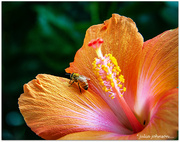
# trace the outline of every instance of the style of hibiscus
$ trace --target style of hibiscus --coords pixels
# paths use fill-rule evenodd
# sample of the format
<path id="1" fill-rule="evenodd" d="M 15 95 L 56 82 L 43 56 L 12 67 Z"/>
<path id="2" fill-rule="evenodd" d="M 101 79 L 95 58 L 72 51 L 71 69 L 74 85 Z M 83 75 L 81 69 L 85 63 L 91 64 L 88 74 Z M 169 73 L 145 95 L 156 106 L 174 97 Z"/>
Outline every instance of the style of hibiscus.
<path id="1" fill-rule="evenodd" d="M 36 134 L 44 139 L 51 140 L 57 139 L 66 140 L 101 140 L 110 139 L 114 140 L 123 139 L 129 139 L 133 140 L 138 139 L 174 139 L 177 137 L 178 125 L 178 38 L 178 29 L 170 30 L 164 32 L 156 37 L 144 42 L 141 34 L 139 33 L 135 24 L 131 19 L 114 13 L 111 18 L 102 24 L 94 25 L 87 30 L 83 45 L 77 52 L 74 59 L 74 62 L 70 63 L 70 67 L 65 70 L 68 73 L 76 73 L 87 77 L 91 80 L 87 80 L 89 88 L 86 90 L 81 86 L 81 92 L 80 92 L 77 81 L 70 86 L 69 79 L 46 74 L 40 74 L 33 80 L 24 85 L 24 92 L 19 99 L 19 108 L 27 124 Z"/>

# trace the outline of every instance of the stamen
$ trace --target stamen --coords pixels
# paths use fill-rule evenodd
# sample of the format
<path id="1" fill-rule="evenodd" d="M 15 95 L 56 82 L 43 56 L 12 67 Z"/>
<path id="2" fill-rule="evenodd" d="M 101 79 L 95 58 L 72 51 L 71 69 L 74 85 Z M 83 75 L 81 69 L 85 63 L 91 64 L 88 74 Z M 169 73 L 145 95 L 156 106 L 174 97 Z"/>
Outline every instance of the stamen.
<path id="1" fill-rule="evenodd" d="M 96 39 L 98 40 L 93 40 L 90 42 L 89 42 L 88 46 L 90 46 L 94 48 L 97 54 L 98 58 L 95 58 L 94 62 L 92 63 L 93 67 L 93 70 L 99 81 L 102 87 L 102 88 L 106 93 L 112 99 L 116 98 L 116 95 L 119 95 L 121 98 L 126 90 L 126 89 L 123 84 L 125 80 L 123 75 L 119 73 L 121 72 L 119 65 L 118 67 L 118 64 L 116 58 L 111 55 L 113 54 L 105 54 L 103 57 L 101 50 L 101 45 L 103 42 L 104 41 L 100 38 Z M 112 93 L 113 92 L 115 93 Z"/>

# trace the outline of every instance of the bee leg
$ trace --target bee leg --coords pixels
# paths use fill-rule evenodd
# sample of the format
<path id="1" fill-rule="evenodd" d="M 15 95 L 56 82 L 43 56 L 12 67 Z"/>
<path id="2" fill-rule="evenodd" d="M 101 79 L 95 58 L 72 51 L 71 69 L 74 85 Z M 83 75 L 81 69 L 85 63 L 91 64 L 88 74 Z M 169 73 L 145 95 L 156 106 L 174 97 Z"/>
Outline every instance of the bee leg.
<path id="1" fill-rule="evenodd" d="M 71 83 L 70 86 L 69 84 L 69 88 L 74 82 L 73 80 L 72 84 L 71 81 L 71 79 L 69 83 Z"/>
<path id="2" fill-rule="evenodd" d="M 69 85 L 70 84 L 72 80 L 70 77 Z M 73 81 L 73 83 L 74 83 L 74 82 Z M 71 84 L 71 85 L 72 85 L 73 84 Z"/>
<path id="3" fill-rule="evenodd" d="M 79 90 L 80 88 L 80 92 L 82 95 L 81 89 L 78 81 Z"/>
<path id="4" fill-rule="evenodd" d="M 71 79 L 70 78 L 69 85 L 71 83 Z"/>

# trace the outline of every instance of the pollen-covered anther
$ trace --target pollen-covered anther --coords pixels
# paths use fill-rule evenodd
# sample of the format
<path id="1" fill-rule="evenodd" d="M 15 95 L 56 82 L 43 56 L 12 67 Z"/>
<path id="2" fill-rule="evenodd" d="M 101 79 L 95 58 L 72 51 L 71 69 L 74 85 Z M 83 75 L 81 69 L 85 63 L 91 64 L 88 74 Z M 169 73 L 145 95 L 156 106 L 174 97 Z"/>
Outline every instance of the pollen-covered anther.
<path id="1" fill-rule="evenodd" d="M 123 91 L 125 92 L 126 91 L 126 87 L 123 87 Z"/>
<path id="2" fill-rule="evenodd" d="M 111 82 L 111 86 L 114 87 L 114 82 Z"/>
<path id="3" fill-rule="evenodd" d="M 120 82 L 124 83 L 125 81 L 124 77 L 125 76 L 121 75 L 119 76 Z"/>
<path id="4" fill-rule="evenodd" d="M 102 86 L 102 90 L 112 99 L 116 98 L 117 95 L 121 97 L 122 97 L 126 89 L 123 84 L 125 80 L 123 75 L 119 73 L 122 71 L 118 65 L 116 58 L 111 55 L 113 54 L 106 54 L 103 56 L 101 51 L 100 44 L 102 44 L 104 40 L 98 39 L 90 42 L 88 45 L 91 46 L 95 49 L 98 56 L 98 58 L 95 58 L 94 62 L 92 64 L 93 67 L 92 68 L 98 80 L 100 85 Z M 97 47 L 94 48 L 94 45 L 95 46 Z"/>
<path id="5" fill-rule="evenodd" d="M 114 99 L 115 97 L 114 93 L 113 93 L 108 96 L 112 98 L 110 99 Z"/>
<path id="6" fill-rule="evenodd" d="M 122 84 L 118 84 L 118 87 L 121 88 L 122 88 Z"/>

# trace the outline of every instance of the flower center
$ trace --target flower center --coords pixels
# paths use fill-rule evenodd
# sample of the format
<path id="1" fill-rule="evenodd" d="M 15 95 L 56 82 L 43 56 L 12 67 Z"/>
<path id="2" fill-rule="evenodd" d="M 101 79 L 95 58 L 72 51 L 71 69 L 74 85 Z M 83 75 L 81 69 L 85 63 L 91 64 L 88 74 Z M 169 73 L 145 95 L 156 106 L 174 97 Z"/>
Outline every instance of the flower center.
<path id="1" fill-rule="evenodd" d="M 93 71 L 97 77 L 101 85 L 103 90 L 108 94 L 111 99 L 114 99 L 118 94 L 121 98 L 126 90 L 126 86 L 125 88 L 124 85 L 125 80 L 123 75 L 119 73 L 122 71 L 118 65 L 116 58 L 111 55 L 113 54 L 105 54 L 105 56 L 102 55 L 101 49 L 101 45 L 103 42 L 103 40 L 99 38 L 96 40 L 91 41 L 88 45 L 93 47 L 95 50 L 98 56 L 98 58 L 95 58 L 94 62 L 92 63 L 93 67 Z"/>

